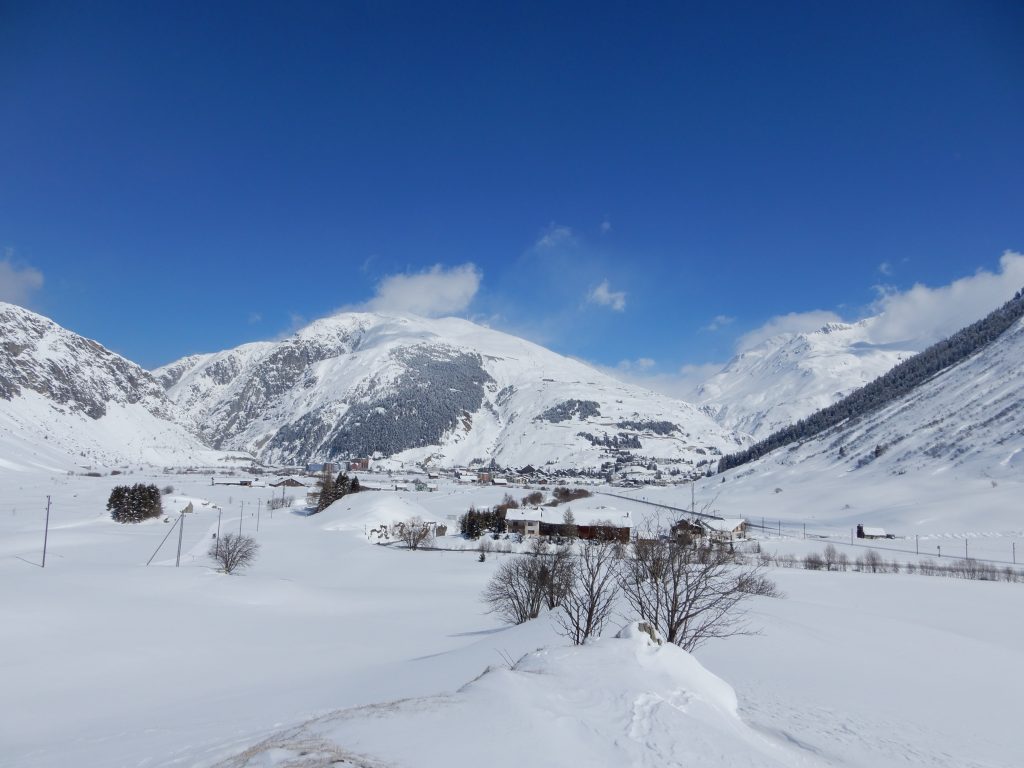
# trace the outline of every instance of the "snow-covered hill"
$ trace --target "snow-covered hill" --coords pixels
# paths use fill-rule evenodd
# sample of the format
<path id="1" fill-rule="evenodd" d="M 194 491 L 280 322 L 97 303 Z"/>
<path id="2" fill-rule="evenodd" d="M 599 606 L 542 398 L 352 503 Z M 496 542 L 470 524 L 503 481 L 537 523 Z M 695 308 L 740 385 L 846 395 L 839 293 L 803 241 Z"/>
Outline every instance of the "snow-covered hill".
<path id="1" fill-rule="evenodd" d="M 167 397 L 161 385 L 144 369 L 92 341 L 65 329 L 46 318 L 12 304 L 0 303 L 0 467 L 11 470 L 28 468 L 67 469 L 78 466 L 111 466 L 134 462 L 154 464 L 212 464 L 223 455 L 210 450 L 183 426 L 180 410 Z"/>
<path id="2" fill-rule="evenodd" d="M 956 473 L 962 476 L 1019 478 L 1024 462 L 1024 320 L 1020 319 L 979 351 L 920 384 L 904 396 L 878 410 L 850 418 L 810 439 L 781 448 L 756 462 L 730 470 L 730 475 L 739 476 L 781 471 L 813 475 L 817 471 L 916 476 L 920 478 L 942 473 Z"/>
<path id="3" fill-rule="evenodd" d="M 694 406 L 625 383 L 524 340 L 459 319 L 431 319 L 380 313 L 347 313 L 319 320 L 280 342 L 253 343 L 220 353 L 188 357 L 153 372 L 212 446 L 252 451 L 269 462 L 298 462 L 361 455 L 389 456 L 405 462 L 429 461 L 441 465 L 496 461 L 501 466 L 597 467 L 624 451 L 640 458 L 676 462 L 681 469 L 712 461 L 744 442 Z"/>
<path id="4" fill-rule="evenodd" d="M 889 344 L 873 342 L 871 330 L 878 318 L 869 318 L 854 324 L 829 323 L 814 332 L 783 334 L 770 338 L 736 356 L 721 371 L 696 388 L 693 399 L 725 427 L 761 438 L 831 404 L 884 373 L 901 361 L 913 355 L 921 347 L 912 342 Z"/>

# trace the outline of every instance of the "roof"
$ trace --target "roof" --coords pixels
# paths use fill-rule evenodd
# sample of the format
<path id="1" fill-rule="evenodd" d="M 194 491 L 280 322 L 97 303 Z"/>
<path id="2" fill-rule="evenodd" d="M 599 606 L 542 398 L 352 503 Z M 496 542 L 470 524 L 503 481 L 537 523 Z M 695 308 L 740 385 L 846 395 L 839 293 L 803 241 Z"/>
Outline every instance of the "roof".
<path id="1" fill-rule="evenodd" d="M 741 518 L 731 519 L 717 519 L 707 518 L 699 520 L 700 525 L 708 529 L 720 532 L 728 533 L 736 530 L 746 524 L 746 520 Z"/>
<path id="2" fill-rule="evenodd" d="M 883 528 L 863 526 L 862 528 L 864 536 L 878 536 L 882 537 L 886 536 L 886 532 Z"/>
<path id="3" fill-rule="evenodd" d="M 611 507 L 596 507 L 587 509 L 573 509 L 573 518 L 577 526 L 591 526 L 601 524 L 608 524 L 616 528 L 632 528 L 632 520 L 629 515 Z M 562 524 L 567 506 L 552 507 L 508 509 L 506 513 L 506 521 L 536 521 L 554 524 Z"/>

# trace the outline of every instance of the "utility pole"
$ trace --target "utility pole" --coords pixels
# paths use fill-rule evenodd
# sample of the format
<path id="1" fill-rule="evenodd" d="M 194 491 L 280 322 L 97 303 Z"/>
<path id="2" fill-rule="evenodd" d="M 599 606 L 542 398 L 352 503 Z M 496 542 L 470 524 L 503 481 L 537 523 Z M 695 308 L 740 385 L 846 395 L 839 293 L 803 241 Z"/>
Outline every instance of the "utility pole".
<path id="1" fill-rule="evenodd" d="M 217 536 L 215 550 L 218 557 L 219 557 L 219 552 L 221 532 L 221 523 L 222 509 L 218 507 L 218 515 Z"/>
<path id="2" fill-rule="evenodd" d="M 1015 549 L 1015 542 L 1011 542 L 1012 550 L 1012 558 L 1013 564 L 1016 564 Z"/>
<path id="3" fill-rule="evenodd" d="M 242 526 L 244 511 L 244 500 L 240 504 L 240 508 L 239 531 L 239 536 L 243 535 L 242 534 Z"/>
<path id="4" fill-rule="evenodd" d="M 806 539 L 806 523 L 804 523 L 803 526 L 803 538 Z"/>
<path id="5" fill-rule="evenodd" d="M 180 557 L 182 544 L 183 534 L 183 520 L 184 512 L 182 511 L 179 515 L 179 537 L 177 553 L 176 558 L 176 567 L 180 567 Z"/>
<path id="6" fill-rule="evenodd" d="M 915 533 L 915 554 L 919 554 L 919 535 Z"/>
<path id="7" fill-rule="evenodd" d="M 968 540 L 969 539 L 965 538 L 965 559 L 969 558 L 968 551 Z"/>
<path id="8" fill-rule="evenodd" d="M 46 514 L 44 532 L 44 543 L 42 559 L 42 567 L 45 568 L 48 538 L 48 525 L 50 513 L 51 502 L 51 498 L 48 494 L 47 501 Z"/>
<path id="9" fill-rule="evenodd" d="M 256 527 L 256 531 L 258 534 L 259 530 L 260 520 L 260 515 L 262 503 L 261 498 L 258 501 L 257 522 Z"/>

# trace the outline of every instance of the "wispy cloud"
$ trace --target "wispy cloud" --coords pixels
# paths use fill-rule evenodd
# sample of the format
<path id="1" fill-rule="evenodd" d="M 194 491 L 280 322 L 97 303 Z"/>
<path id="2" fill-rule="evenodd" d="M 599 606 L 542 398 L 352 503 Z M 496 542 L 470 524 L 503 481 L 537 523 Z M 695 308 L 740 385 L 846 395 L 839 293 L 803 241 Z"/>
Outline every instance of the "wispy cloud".
<path id="1" fill-rule="evenodd" d="M 878 265 L 878 272 L 884 276 L 888 276 L 892 275 L 893 271 L 892 265 L 888 262 L 883 262 Z"/>
<path id="2" fill-rule="evenodd" d="M 248 318 L 248 324 L 256 324 L 261 322 L 263 318 L 261 313 L 253 311 L 249 313 Z"/>
<path id="3" fill-rule="evenodd" d="M 44 283 L 43 273 L 32 267 L 14 262 L 12 249 L 7 248 L 4 257 L 0 262 L 0 300 L 14 304 L 26 306 L 30 303 L 33 297 L 42 287 Z"/>
<path id="4" fill-rule="evenodd" d="M 602 234 L 606 234 L 612 231 L 612 224 L 607 218 L 600 223 L 599 229 Z"/>
<path id="5" fill-rule="evenodd" d="M 534 244 L 534 248 L 543 250 L 555 248 L 559 246 L 575 242 L 575 236 L 573 230 L 567 226 L 552 223 L 546 227 Z"/>
<path id="6" fill-rule="evenodd" d="M 626 306 L 626 293 L 622 291 L 615 291 L 610 288 L 609 281 L 605 279 L 590 291 L 587 297 L 588 302 L 608 307 L 615 311 L 620 312 L 624 311 Z"/>
<path id="7" fill-rule="evenodd" d="M 715 332 L 733 324 L 736 319 L 735 317 L 722 314 L 715 316 L 709 324 L 703 327 L 703 330 Z"/>
<path id="8" fill-rule="evenodd" d="M 483 274 L 474 264 L 468 263 L 449 268 L 438 264 L 422 272 L 396 274 L 385 277 L 377 285 L 375 296 L 362 307 L 372 311 L 403 312 L 428 317 L 434 317 L 466 311 L 479 289 Z"/>

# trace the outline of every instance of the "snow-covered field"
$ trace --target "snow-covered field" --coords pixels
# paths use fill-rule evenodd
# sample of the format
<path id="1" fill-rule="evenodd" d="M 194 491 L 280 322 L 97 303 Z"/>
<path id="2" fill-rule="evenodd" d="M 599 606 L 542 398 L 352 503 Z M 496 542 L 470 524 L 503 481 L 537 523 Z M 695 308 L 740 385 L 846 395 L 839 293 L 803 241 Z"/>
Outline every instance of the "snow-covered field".
<path id="1" fill-rule="evenodd" d="M 211 486 L 207 476 L 137 474 L 114 478 L 2 472 L 0 484 L 0 765 L 40 767 L 332 765 L 477 765 L 483 760 L 498 765 L 685 765 L 1020 766 L 1016 735 L 1024 666 L 1024 585 L 905 575 L 772 570 L 787 599 L 755 599 L 751 613 L 762 634 L 708 644 L 695 657 L 612 636 L 581 650 L 568 649 L 546 617 L 510 629 L 482 611 L 479 591 L 505 555 L 493 553 L 481 564 L 473 552 L 412 552 L 370 544 L 364 531 L 387 518 L 418 514 L 438 521 L 499 500 L 504 490 L 443 484 L 437 493 L 370 492 L 347 498 L 315 517 L 261 507 L 257 534 L 256 500 L 270 498 L 269 489 Z M 808 519 L 839 541 L 858 520 L 906 534 L 963 535 L 1008 546 L 1019 528 L 1020 485 L 1002 479 L 988 504 L 965 505 L 984 488 L 949 482 L 916 490 L 923 512 L 910 514 L 899 487 L 820 486 L 790 482 L 777 494 L 771 479 L 697 488 L 698 505 L 722 491 L 715 504 L 723 514 L 780 519 L 792 534 Z M 145 480 L 176 487 L 164 506 L 170 512 L 194 503 L 184 527 L 182 568 L 174 568 L 176 531 L 148 568 L 145 563 L 171 526 L 159 520 L 127 527 L 110 522 L 103 507 L 112 484 Z M 218 516 L 223 529 L 256 535 L 263 549 L 254 567 L 238 576 L 218 575 L 205 557 Z M 600 495 L 578 506 L 605 504 L 640 518 L 654 507 Z M 633 495 L 686 507 L 689 491 L 650 488 Z M 46 494 L 54 501 L 46 569 L 39 568 Z M 804 539 L 764 539 L 765 548 L 821 547 Z"/>

